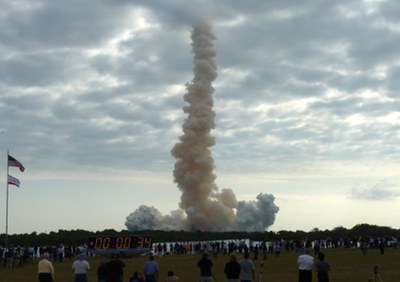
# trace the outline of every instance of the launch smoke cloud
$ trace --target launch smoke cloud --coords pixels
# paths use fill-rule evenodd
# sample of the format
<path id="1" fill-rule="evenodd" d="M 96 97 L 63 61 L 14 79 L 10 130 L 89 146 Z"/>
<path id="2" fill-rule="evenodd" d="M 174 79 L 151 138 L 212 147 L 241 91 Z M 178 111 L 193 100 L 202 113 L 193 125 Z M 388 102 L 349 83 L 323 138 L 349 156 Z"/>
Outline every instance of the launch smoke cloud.
<path id="1" fill-rule="evenodd" d="M 164 216 L 155 208 L 142 205 L 126 218 L 126 227 L 131 231 L 151 229 L 162 230 L 189 230 L 216 231 L 263 231 L 274 223 L 276 214 L 280 209 L 274 204 L 274 195 L 260 193 L 254 201 L 247 202 L 243 201 L 238 202 L 233 191 L 225 188 L 220 191 L 215 182 L 216 176 L 213 172 L 214 168 L 214 161 L 211 154 L 210 148 L 215 145 L 215 140 L 210 133 L 215 127 L 215 113 L 213 109 L 213 97 L 214 89 L 211 83 L 217 78 L 217 68 L 214 60 L 216 53 L 213 47 L 213 41 L 216 39 L 209 24 L 201 24 L 194 27 L 192 34 L 192 50 L 194 54 L 194 66 L 193 70 L 194 76 L 191 82 L 186 84 L 187 91 L 183 99 L 189 104 L 182 109 L 188 115 L 182 126 L 183 132 L 179 143 L 175 144 L 171 152 L 176 159 L 175 168 L 173 173 L 175 182 L 182 193 L 179 205 L 179 209 Z"/>

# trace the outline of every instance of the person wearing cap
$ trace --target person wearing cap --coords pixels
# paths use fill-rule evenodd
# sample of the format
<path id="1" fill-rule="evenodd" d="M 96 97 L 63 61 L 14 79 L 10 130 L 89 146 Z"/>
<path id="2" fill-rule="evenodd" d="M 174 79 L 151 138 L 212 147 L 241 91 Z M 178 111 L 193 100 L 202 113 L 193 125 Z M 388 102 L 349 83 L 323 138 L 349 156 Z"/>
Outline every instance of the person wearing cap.
<path id="1" fill-rule="evenodd" d="M 212 269 L 213 264 L 209 257 L 208 253 L 206 251 L 202 253 L 202 255 L 201 259 L 197 262 L 197 266 L 200 270 L 200 282 L 213 282 L 213 278 L 211 269 Z"/>
<path id="2" fill-rule="evenodd" d="M 43 257 L 39 262 L 38 265 L 38 277 L 40 282 L 53 282 L 54 280 L 54 269 L 52 264 L 50 260 L 49 259 L 49 254 L 44 252 Z"/>
<path id="3" fill-rule="evenodd" d="M 156 282 L 158 278 L 159 271 L 159 267 L 157 263 L 157 262 L 154 261 L 154 257 L 155 256 L 151 255 L 149 256 L 149 260 L 145 262 L 144 267 L 145 282 Z"/>
<path id="4" fill-rule="evenodd" d="M 72 269 L 74 272 L 75 282 L 88 282 L 87 273 L 90 269 L 90 265 L 89 263 L 85 258 L 85 254 L 81 253 L 80 255 L 79 253 L 78 259 L 74 261 L 72 265 Z"/>

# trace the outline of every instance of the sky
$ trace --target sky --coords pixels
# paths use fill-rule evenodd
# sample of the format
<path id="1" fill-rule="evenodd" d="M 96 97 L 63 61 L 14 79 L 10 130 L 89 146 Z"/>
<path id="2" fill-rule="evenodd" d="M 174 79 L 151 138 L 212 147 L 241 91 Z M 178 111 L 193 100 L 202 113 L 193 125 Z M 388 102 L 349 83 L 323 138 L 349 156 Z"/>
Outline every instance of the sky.
<path id="1" fill-rule="evenodd" d="M 12 1 L 0 0 L 0 165 L 5 187 L 0 195 L 0 233 L 4 233 L 6 223 L 7 151 L 25 166 L 25 172 L 11 166 L 8 173 L 21 181 L 20 188 L 9 185 L 8 234 L 82 229 L 92 231 L 108 229 L 123 230 L 128 216 L 143 205 L 156 208 L 163 214 L 179 209 L 181 193 L 174 181 L 173 172 L 176 159 L 170 152 L 183 134 L 182 126 L 187 116 L 183 109 L 187 83 L 193 79 L 193 58 L 191 33 L 196 22 L 207 21 L 212 25 L 217 76 L 213 82 L 214 94 L 215 128 L 210 132 L 217 142 L 210 148 L 214 164 L 215 182 L 219 189 L 231 188 L 238 201 L 254 201 L 260 193 L 272 195 L 279 210 L 273 223 L 267 230 L 325 230 L 341 226 L 347 228 L 362 223 L 399 228 L 400 200 L 400 94 L 400 50 L 400 2 L 393 0 L 284 1 L 270 0 L 239 1 L 235 0 L 154 1 L 92 0 L 80 1 L 20 0 Z"/>

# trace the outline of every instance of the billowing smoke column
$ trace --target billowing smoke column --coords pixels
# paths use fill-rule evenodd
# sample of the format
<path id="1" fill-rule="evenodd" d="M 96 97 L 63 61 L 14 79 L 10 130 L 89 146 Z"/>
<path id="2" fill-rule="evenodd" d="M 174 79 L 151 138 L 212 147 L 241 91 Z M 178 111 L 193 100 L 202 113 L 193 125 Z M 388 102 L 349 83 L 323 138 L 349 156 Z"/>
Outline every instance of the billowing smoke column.
<path id="1" fill-rule="evenodd" d="M 216 177 L 213 172 L 214 162 L 209 148 L 215 145 L 215 139 L 210 135 L 210 131 L 215 128 L 215 113 L 212 109 L 213 105 L 212 95 L 214 91 L 212 83 L 217 76 L 216 65 L 214 59 L 216 54 L 213 48 L 213 41 L 215 37 L 212 32 L 210 25 L 203 24 L 195 27 L 192 33 L 192 44 L 194 56 L 194 77 L 190 83 L 186 84 L 187 92 L 184 96 L 184 100 L 189 104 L 184 110 L 188 115 L 182 127 L 184 133 L 180 138 L 180 142 L 175 145 L 171 152 L 176 159 L 174 174 L 174 179 L 182 193 L 180 205 L 180 210 L 173 211 L 170 215 L 164 216 L 154 207 L 141 206 L 127 217 L 126 224 L 127 228 L 132 231 L 148 229 L 171 230 L 233 231 L 263 231 L 274 222 L 275 216 L 279 209 L 274 203 L 274 199 L 272 195 L 260 193 L 255 201 L 246 202 L 242 201 L 238 202 L 235 195 L 231 189 L 222 189 L 220 193 L 215 182 Z"/>
<path id="2" fill-rule="evenodd" d="M 214 182 L 216 177 L 213 173 L 214 163 L 209 148 L 215 144 L 215 139 L 210 136 L 210 131 L 215 128 L 212 94 L 214 90 L 212 83 L 217 76 L 216 65 L 213 59 L 216 54 L 213 48 L 213 42 L 215 38 L 209 25 L 202 25 L 194 28 L 192 35 L 194 59 L 194 77 L 191 83 L 186 84 L 187 92 L 183 99 L 190 104 L 183 109 L 189 115 L 182 126 L 184 135 L 180 137 L 181 142 L 176 144 L 171 153 L 177 160 L 175 165 L 174 176 L 175 181 L 182 192 L 180 208 L 184 210 L 187 216 L 188 222 L 192 224 L 194 228 L 202 230 L 225 230 L 227 226 L 231 226 L 234 222 L 235 215 L 233 210 L 237 205 L 236 199 L 231 190 L 224 190 L 218 195 L 218 189 Z"/>

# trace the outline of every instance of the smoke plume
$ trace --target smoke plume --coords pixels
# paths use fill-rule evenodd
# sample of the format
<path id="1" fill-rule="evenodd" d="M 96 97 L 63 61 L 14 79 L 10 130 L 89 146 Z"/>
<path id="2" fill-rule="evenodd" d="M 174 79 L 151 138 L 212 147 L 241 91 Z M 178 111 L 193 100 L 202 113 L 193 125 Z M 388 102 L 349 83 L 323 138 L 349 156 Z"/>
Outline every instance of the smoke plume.
<path id="1" fill-rule="evenodd" d="M 192 34 L 192 50 L 194 54 L 194 66 L 193 70 L 194 76 L 191 82 L 186 84 L 187 93 L 183 96 L 188 105 L 183 109 L 187 116 L 182 127 L 183 133 L 179 143 L 175 144 L 171 152 L 176 159 L 174 173 L 174 180 L 182 193 L 179 205 L 180 209 L 172 212 L 168 215 L 164 216 L 154 207 L 141 206 L 127 217 L 125 224 L 129 230 L 157 229 L 162 230 L 191 230 L 214 231 L 263 231 L 274 222 L 275 216 L 279 209 L 274 203 L 274 196 L 260 193 L 254 201 L 247 202 L 243 201 L 238 202 L 235 195 L 231 189 L 224 189 L 220 191 L 215 183 L 216 176 L 213 172 L 214 164 L 210 149 L 215 143 L 215 139 L 210 133 L 215 127 L 215 113 L 213 109 L 213 100 L 212 95 L 214 91 L 212 83 L 217 78 L 217 70 L 214 58 L 216 54 L 213 47 L 214 36 L 210 25 L 202 24 L 194 27 Z"/>

